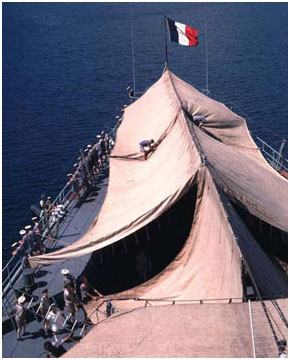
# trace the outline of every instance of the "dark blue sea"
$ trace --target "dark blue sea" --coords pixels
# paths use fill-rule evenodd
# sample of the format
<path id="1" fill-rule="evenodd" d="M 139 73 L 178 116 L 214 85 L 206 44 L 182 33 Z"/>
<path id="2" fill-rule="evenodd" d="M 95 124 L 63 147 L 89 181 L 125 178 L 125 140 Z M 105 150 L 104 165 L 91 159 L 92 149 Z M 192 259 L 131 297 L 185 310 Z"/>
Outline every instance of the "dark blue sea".
<path id="1" fill-rule="evenodd" d="M 42 193 L 54 197 L 65 184 L 67 174 L 72 168 L 81 148 L 92 142 L 99 131 L 113 127 L 123 105 L 129 103 L 126 86 L 133 86 L 132 67 L 131 17 L 133 30 L 136 82 L 136 91 L 142 91 L 147 88 L 161 76 L 164 65 L 164 32 L 163 15 L 199 29 L 199 46 L 194 48 L 181 46 L 174 43 L 169 44 L 169 61 L 171 69 L 177 75 L 198 88 L 205 88 L 205 22 L 208 29 L 209 88 L 211 96 L 235 104 L 248 115 L 250 129 L 279 150 L 280 139 L 287 138 L 288 114 L 288 82 L 288 3 L 24 3 L 3 3 L 3 122 L 2 126 L 3 142 L 3 262 L 11 256 L 11 243 L 19 239 L 18 232 L 31 220 L 30 205 L 38 202 Z"/>

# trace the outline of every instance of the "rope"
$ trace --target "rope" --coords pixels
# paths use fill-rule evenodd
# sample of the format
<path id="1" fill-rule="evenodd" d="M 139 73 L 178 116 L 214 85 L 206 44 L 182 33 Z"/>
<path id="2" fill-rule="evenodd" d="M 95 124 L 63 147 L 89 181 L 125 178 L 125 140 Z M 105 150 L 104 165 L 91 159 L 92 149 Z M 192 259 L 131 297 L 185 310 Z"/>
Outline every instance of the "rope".
<path id="1" fill-rule="evenodd" d="M 165 130 L 160 136 L 156 142 L 155 142 L 158 147 L 166 137 L 169 134 L 176 122 L 179 114 L 178 113 L 174 119 L 173 119 Z M 141 153 L 132 153 L 134 154 L 122 155 L 110 155 L 110 158 L 113 158 L 127 160 L 139 160 L 143 156 L 139 154 Z"/>
<path id="2" fill-rule="evenodd" d="M 133 3 L 131 3 L 131 39 L 132 57 L 132 63 L 133 81 L 133 93 L 135 97 L 135 63 L 134 46 L 134 42 L 133 25 Z"/>
<path id="3" fill-rule="evenodd" d="M 209 79 L 208 70 L 208 44 L 207 27 L 207 4 L 205 4 L 205 43 L 206 59 L 206 87 L 207 93 L 209 92 L 208 77 Z"/>

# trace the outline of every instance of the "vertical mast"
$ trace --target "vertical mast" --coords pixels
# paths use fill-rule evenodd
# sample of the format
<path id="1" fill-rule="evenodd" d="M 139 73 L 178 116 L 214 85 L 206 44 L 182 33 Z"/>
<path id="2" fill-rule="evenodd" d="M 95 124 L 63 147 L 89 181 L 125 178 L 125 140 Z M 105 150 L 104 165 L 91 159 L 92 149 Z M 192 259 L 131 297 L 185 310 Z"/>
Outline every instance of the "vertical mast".
<path id="1" fill-rule="evenodd" d="M 209 94 L 208 83 L 208 45 L 207 28 L 207 5 L 205 5 L 206 14 L 205 15 L 205 43 L 206 49 L 205 53 L 206 57 L 206 89 L 207 95 Z"/>
<path id="2" fill-rule="evenodd" d="M 167 19 L 166 15 L 164 15 L 164 19 L 165 33 L 165 48 L 164 46 L 165 52 L 165 69 L 168 69 L 169 68 L 168 59 L 167 43 Z"/>
<path id="3" fill-rule="evenodd" d="M 134 43 L 133 26 L 133 4 L 131 4 L 131 39 L 132 57 L 132 62 L 133 80 L 133 91 L 134 97 L 136 93 L 135 90 L 135 65 L 134 48 Z"/>

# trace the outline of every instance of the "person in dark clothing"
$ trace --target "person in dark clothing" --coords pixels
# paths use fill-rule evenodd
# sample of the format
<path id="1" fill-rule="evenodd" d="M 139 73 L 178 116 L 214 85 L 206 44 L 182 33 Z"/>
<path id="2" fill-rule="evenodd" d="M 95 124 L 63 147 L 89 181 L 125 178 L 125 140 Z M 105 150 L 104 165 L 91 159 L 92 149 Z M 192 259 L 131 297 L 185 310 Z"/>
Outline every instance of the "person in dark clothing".
<path id="1" fill-rule="evenodd" d="M 204 124 L 206 123 L 206 118 L 202 115 L 194 115 L 192 118 L 193 123 L 197 126 L 200 127 Z"/>
<path id="2" fill-rule="evenodd" d="M 103 296 L 99 291 L 91 286 L 85 276 L 82 276 L 81 280 L 80 289 L 81 301 L 82 303 L 86 303 L 90 300 L 97 300 Z"/>
<path id="3" fill-rule="evenodd" d="M 146 160 L 149 153 L 155 150 L 157 146 L 153 139 L 149 140 L 144 140 L 139 143 L 140 152 L 144 153 L 143 154 L 143 160 Z"/>
<path id="4" fill-rule="evenodd" d="M 142 281 L 143 282 L 147 281 L 151 271 L 151 263 L 150 259 L 145 253 L 144 249 L 140 249 L 136 257 L 136 269 L 140 278 Z"/>
<path id="5" fill-rule="evenodd" d="M 131 100 L 131 102 L 134 102 L 135 98 L 134 100 L 134 90 L 130 87 L 128 85 L 127 90 L 129 94 L 129 96 Z"/>
<path id="6" fill-rule="evenodd" d="M 76 292 L 76 282 L 75 277 L 71 274 L 70 274 L 68 269 L 62 269 L 62 271 L 61 272 L 64 277 L 63 278 L 63 282 L 64 288 L 67 284 L 71 286 L 75 294 Z"/>
<path id="7" fill-rule="evenodd" d="M 36 250 L 37 251 L 41 254 L 45 253 L 46 249 L 44 244 L 42 241 L 43 227 L 38 218 L 37 217 L 33 217 L 32 219 L 33 223 L 34 221 L 33 234 Z"/>
<path id="8" fill-rule="evenodd" d="M 64 297 L 65 309 L 68 316 L 69 314 L 69 320 L 70 322 L 74 322 L 75 320 L 75 313 L 76 313 L 79 302 L 76 297 L 70 284 L 66 284 L 64 287 L 64 291 L 63 295 Z"/>

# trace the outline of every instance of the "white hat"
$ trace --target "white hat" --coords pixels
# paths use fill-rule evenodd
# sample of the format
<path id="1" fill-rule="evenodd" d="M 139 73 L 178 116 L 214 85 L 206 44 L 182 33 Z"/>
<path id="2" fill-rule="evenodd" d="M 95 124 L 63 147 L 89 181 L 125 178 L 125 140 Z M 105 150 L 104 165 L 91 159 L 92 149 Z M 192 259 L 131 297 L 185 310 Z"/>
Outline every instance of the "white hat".
<path id="1" fill-rule="evenodd" d="M 26 233 L 26 231 L 24 230 L 22 230 L 18 233 L 21 235 L 25 235 Z"/>
<path id="2" fill-rule="evenodd" d="M 17 304 L 23 304 L 26 300 L 25 296 L 23 294 L 22 296 L 18 298 L 17 302 L 19 303 Z"/>
<path id="3" fill-rule="evenodd" d="M 118 114 L 115 118 L 119 119 L 120 117 Z"/>
<path id="4" fill-rule="evenodd" d="M 131 89 L 129 86 L 126 88 L 127 90 Z"/>
<path id="5" fill-rule="evenodd" d="M 52 197 L 47 197 L 47 200 L 50 200 L 51 198 Z"/>
<path id="6" fill-rule="evenodd" d="M 67 177 L 72 176 L 74 175 L 70 173 L 66 175 L 69 176 Z"/>
<path id="7" fill-rule="evenodd" d="M 82 158 L 83 157 L 78 157 L 77 160 L 81 160 Z"/>
<path id="8" fill-rule="evenodd" d="M 32 221 L 37 221 L 38 219 L 38 217 L 34 217 L 33 216 Z"/>
<path id="9" fill-rule="evenodd" d="M 69 274 L 69 270 L 67 269 L 62 269 L 61 272 L 64 276 L 65 275 Z"/>
<path id="10" fill-rule="evenodd" d="M 88 143 L 87 148 L 91 148 L 92 146 L 93 145 L 89 144 Z"/>
<path id="11" fill-rule="evenodd" d="M 101 135 L 98 135 L 95 137 L 100 138 L 101 138 Z"/>
<path id="12" fill-rule="evenodd" d="M 105 133 L 105 131 L 103 131 L 102 130 L 101 135 L 104 135 Z"/>
<path id="13" fill-rule="evenodd" d="M 30 230 L 32 228 L 31 225 L 27 225 L 26 227 L 25 225 L 25 230 Z"/>
<path id="14" fill-rule="evenodd" d="M 123 106 L 124 108 L 127 107 L 127 104 L 124 104 Z"/>
<path id="15" fill-rule="evenodd" d="M 76 163 L 72 166 L 75 167 L 76 167 L 80 164 Z"/>

